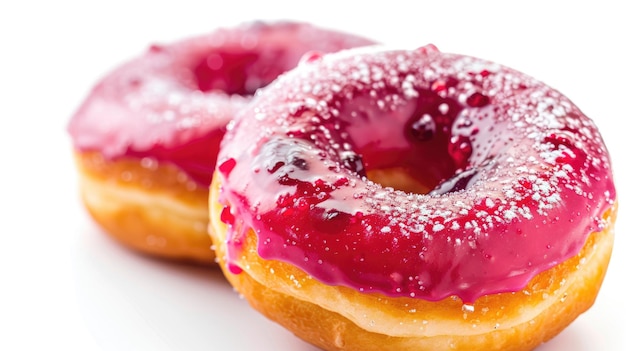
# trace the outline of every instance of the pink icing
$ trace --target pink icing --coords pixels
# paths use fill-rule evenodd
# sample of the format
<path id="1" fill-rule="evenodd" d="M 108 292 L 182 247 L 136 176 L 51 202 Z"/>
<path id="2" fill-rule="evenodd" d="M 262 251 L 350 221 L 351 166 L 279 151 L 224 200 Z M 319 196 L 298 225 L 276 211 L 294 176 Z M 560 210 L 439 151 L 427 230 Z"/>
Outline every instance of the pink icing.
<path id="1" fill-rule="evenodd" d="M 567 98 L 533 78 L 501 65 L 475 58 L 443 53 L 430 46 L 413 51 L 354 50 L 307 61 L 263 90 L 262 95 L 246 108 L 226 136 L 219 155 L 225 223 L 229 224 L 227 261 L 236 272 L 242 238 L 250 227 L 257 233 L 259 256 L 291 263 L 324 283 L 351 287 L 360 291 L 412 297 L 435 301 L 454 295 L 469 303 L 486 294 L 521 290 L 533 276 L 577 254 L 591 232 L 603 229 L 602 215 L 616 200 L 608 153 L 594 124 Z M 402 167 L 432 190 L 427 194 L 417 194 L 384 187 L 363 177 L 366 170 Z"/>
<path id="2" fill-rule="evenodd" d="M 283 22 L 268 24 L 256 22 L 233 28 L 219 30 L 207 35 L 164 46 L 154 45 L 142 56 L 123 65 L 106 77 L 96 86 L 70 121 L 69 128 L 76 149 L 83 151 L 98 151 L 110 159 L 126 156 L 141 158 L 146 157 L 175 164 L 199 184 L 209 185 L 213 174 L 219 145 L 227 124 L 236 112 L 248 103 L 257 88 L 268 84 L 283 72 L 294 67 L 302 55 L 310 50 L 332 52 L 347 48 L 372 44 L 371 40 L 319 28 L 306 24 Z"/>

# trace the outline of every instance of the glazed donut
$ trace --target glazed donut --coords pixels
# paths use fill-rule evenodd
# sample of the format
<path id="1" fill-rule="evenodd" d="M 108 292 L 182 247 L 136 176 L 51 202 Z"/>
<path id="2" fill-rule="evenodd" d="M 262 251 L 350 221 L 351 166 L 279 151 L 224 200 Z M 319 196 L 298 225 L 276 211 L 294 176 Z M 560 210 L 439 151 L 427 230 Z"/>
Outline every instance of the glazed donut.
<path id="1" fill-rule="evenodd" d="M 167 45 L 154 45 L 143 55 L 121 66 L 96 85 L 69 123 L 69 133 L 72 138 L 80 177 L 82 199 L 93 218 L 109 233 L 123 243 L 142 252 L 162 257 L 214 264 L 215 258 L 210 238 L 206 233 L 208 225 L 208 189 L 214 169 L 218 148 L 226 126 L 236 112 L 248 103 L 256 89 L 268 84 L 280 74 L 296 65 L 301 56 L 310 51 L 329 52 L 373 43 L 368 39 L 316 27 L 309 24 L 288 22 L 268 23 L 255 22 L 217 30 L 210 34 Z"/>
<path id="2" fill-rule="evenodd" d="M 613 227 L 617 205 L 608 152 L 596 127 L 570 100 L 546 85 L 513 69 L 477 58 L 439 52 L 433 45 L 410 51 L 375 48 L 354 49 L 307 60 L 263 90 L 233 123 L 222 143 L 209 206 L 213 217 L 220 216 L 210 230 L 221 266 L 228 280 L 255 308 L 310 343 L 329 350 L 530 350 L 554 336 L 593 304 L 607 268 L 613 244 Z"/>

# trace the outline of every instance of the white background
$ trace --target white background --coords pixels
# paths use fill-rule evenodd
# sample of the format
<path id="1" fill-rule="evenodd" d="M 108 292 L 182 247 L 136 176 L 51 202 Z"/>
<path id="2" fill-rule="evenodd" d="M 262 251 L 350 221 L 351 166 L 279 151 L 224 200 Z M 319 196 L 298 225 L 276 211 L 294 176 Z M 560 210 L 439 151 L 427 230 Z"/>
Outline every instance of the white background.
<path id="1" fill-rule="evenodd" d="M 0 7 L 0 312 L 0 350 L 80 349 L 85 350 L 315 350 L 255 313 L 232 290 L 216 271 L 169 264 L 137 256 L 108 239 L 89 219 L 79 203 L 69 138 L 64 130 L 68 120 L 95 81 L 120 62 L 138 54 L 153 41 L 167 42 L 210 31 L 215 27 L 259 19 L 303 20 L 364 35 L 385 43 L 411 48 L 433 42 L 443 51 L 462 53 L 494 60 L 530 74 L 561 90 L 597 123 L 612 154 L 617 188 L 623 190 L 626 171 L 624 126 L 626 97 L 625 12 L 616 2 L 592 1 L 583 3 L 548 1 L 499 2 L 467 1 L 418 3 L 387 0 L 370 3 L 320 0 L 309 2 L 246 1 L 178 1 L 162 6 L 149 1 L 111 1 L 94 2 L 50 1 L 3 1 Z M 551 342 L 538 349 L 542 351 L 625 350 L 626 302 L 619 281 L 626 269 L 626 240 L 623 232 L 625 219 L 619 219 L 613 259 L 596 305 Z"/>

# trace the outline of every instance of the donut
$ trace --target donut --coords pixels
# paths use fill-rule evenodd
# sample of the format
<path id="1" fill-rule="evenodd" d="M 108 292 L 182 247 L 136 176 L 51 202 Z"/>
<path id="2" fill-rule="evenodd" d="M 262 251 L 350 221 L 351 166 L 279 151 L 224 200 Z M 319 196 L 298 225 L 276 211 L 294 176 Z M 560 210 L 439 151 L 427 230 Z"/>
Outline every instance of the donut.
<path id="1" fill-rule="evenodd" d="M 617 203 L 609 154 L 595 125 L 565 96 L 535 79 L 503 65 L 473 57 L 442 52 L 430 45 L 414 50 L 392 50 L 381 47 L 355 49 L 302 60 L 298 67 L 263 89 L 232 123 L 222 142 L 210 196 L 210 212 L 222 220 L 212 222 L 210 231 L 221 267 L 230 283 L 254 308 L 308 342 L 327 350 L 530 350 L 557 334 L 594 303 L 611 255 Z"/>
<path id="2" fill-rule="evenodd" d="M 124 244 L 141 252 L 164 258 L 214 264 L 215 258 L 210 238 L 206 233 L 208 225 L 208 188 L 213 174 L 220 141 L 232 116 L 248 103 L 258 88 L 268 84 L 280 74 L 296 66 L 301 56 L 308 52 L 330 52 L 374 43 L 368 39 L 314 26 L 308 23 L 282 22 L 269 23 L 253 22 L 230 28 L 221 28 L 209 34 L 165 45 L 151 45 L 146 53 L 116 69 L 97 84 L 72 118 L 68 128 L 72 141 L 79 176 L 81 197 L 91 216 L 112 236 Z"/>

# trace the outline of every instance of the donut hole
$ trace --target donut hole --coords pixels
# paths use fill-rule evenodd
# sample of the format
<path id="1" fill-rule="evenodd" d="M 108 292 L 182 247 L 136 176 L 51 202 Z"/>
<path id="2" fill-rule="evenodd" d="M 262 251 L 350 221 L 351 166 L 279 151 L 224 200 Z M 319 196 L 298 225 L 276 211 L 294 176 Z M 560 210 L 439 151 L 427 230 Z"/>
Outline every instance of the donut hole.
<path id="1" fill-rule="evenodd" d="M 411 172 L 399 167 L 397 168 L 379 169 L 367 171 L 367 178 L 372 181 L 379 184 L 384 187 L 388 187 L 410 193 L 425 194 L 429 193 L 433 188 L 428 186 L 422 181 L 411 175 Z"/>
<path id="2" fill-rule="evenodd" d="M 365 169 L 364 174 L 370 180 L 383 186 L 410 193 L 426 194 L 434 192 L 439 194 L 461 190 L 472 184 L 478 172 L 472 165 L 471 159 L 476 160 L 476 141 L 480 133 L 476 126 L 468 124 L 464 115 L 464 108 L 454 99 L 440 95 L 435 91 L 427 89 L 416 89 L 417 97 L 391 111 L 381 110 L 369 96 L 357 97 L 346 103 L 341 115 L 348 124 L 348 140 L 351 148 L 362 160 Z"/>
<path id="3" fill-rule="evenodd" d="M 401 167 L 393 167 L 395 168 L 376 169 L 368 170 L 366 173 L 367 178 L 372 181 L 379 184 L 383 187 L 387 187 L 402 191 L 409 193 L 420 194 L 444 194 L 463 190 L 471 186 L 477 180 L 479 173 L 479 168 L 474 168 L 470 167 L 465 170 L 460 170 L 448 176 L 442 176 L 438 180 L 431 174 L 421 174 L 418 169 L 408 169 Z"/>
<path id="4" fill-rule="evenodd" d="M 249 51 L 239 50 L 211 52 L 204 56 L 195 66 L 193 70 L 193 75 L 198 89 L 204 92 L 211 92 L 220 91 L 229 95 L 237 95 L 246 96 L 253 95 L 257 89 L 264 87 L 286 70 L 293 67 L 298 62 L 288 63 L 284 50 Z"/>

